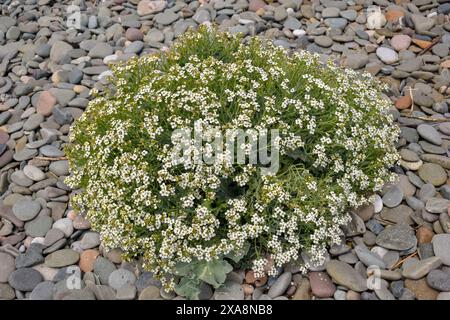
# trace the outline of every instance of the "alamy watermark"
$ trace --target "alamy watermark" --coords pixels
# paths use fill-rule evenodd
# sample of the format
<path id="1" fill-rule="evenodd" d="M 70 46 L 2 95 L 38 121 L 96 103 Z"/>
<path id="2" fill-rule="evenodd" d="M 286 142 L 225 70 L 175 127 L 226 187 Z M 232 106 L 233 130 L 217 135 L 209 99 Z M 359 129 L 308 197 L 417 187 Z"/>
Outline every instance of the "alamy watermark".
<path id="1" fill-rule="evenodd" d="M 217 127 L 205 129 L 202 122 L 198 121 L 194 123 L 194 128 L 182 128 L 174 130 L 171 137 L 173 145 L 172 154 L 172 163 L 178 165 L 183 165 L 188 168 L 194 165 L 217 165 L 250 164 L 258 166 L 262 175 L 275 175 L 279 168 L 279 148 L 280 138 L 278 129 L 231 129 L 221 130 Z"/>

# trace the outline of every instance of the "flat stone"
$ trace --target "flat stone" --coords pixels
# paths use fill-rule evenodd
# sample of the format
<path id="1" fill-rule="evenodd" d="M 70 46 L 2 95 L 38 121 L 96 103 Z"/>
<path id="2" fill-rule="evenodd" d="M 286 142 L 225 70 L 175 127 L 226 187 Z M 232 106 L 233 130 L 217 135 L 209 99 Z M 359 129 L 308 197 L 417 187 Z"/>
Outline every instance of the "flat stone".
<path id="1" fill-rule="evenodd" d="M 109 277 L 112 272 L 116 270 L 116 268 L 113 263 L 106 259 L 100 256 L 98 256 L 94 264 L 94 273 L 98 275 L 101 283 L 107 285 L 109 280 Z"/>
<path id="2" fill-rule="evenodd" d="M 389 188 L 389 189 L 384 195 L 382 198 L 383 204 L 390 208 L 396 207 L 400 204 L 402 200 L 404 195 L 402 190 L 397 186 L 393 186 Z"/>
<path id="3" fill-rule="evenodd" d="M 37 167 L 30 165 L 26 165 L 23 169 L 24 174 L 30 179 L 34 181 L 40 181 L 45 179 L 46 177 L 45 173 L 42 170 Z"/>
<path id="4" fill-rule="evenodd" d="M 159 13 L 155 15 L 154 20 L 155 22 L 164 26 L 172 24 L 174 22 L 180 18 L 180 16 L 172 11 L 170 10 L 166 10 L 165 12 Z"/>
<path id="5" fill-rule="evenodd" d="M 272 298 L 274 298 L 283 295 L 287 289 L 290 284 L 292 278 L 292 274 L 289 272 L 285 272 L 281 275 L 280 275 L 273 285 L 270 288 L 268 292 L 268 296 Z"/>
<path id="6" fill-rule="evenodd" d="M 413 210 L 407 206 L 403 205 L 400 205 L 394 208 L 383 208 L 383 209 L 380 214 L 381 218 L 390 222 L 399 223 L 404 223 L 409 225 L 413 225 L 414 222 L 412 221 L 411 216 L 413 212 Z"/>
<path id="7" fill-rule="evenodd" d="M 24 199 L 18 201 L 13 205 L 12 210 L 15 216 L 22 221 L 27 221 L 31 220 L 36 217 L 40 210 L 41 210 L 41 206 L 39 202 L 32 200 Z"/>
<path id="8" fill-rule="evenodd" d="M 53 300 L 53 296 L 56 289 L 55 290 L 55 285 L 53 282 L 49 281 L 45 281 L 40 283 L 39 283 L 33 290 L 30 295 L 29 299 L 32 300 Z"/>
<path id="9" fill-rule="evenodd" d="M 9 279 L 9 284 L 15 289 L 26 292 L 32 291 L 39 283 L 43 281 L 41 274 L 37 271 L 33 269 L 29 268 L 23 268 L 14 271 L 10 274 Z"/>
<path id="10" fill-rule="evenodd" d="M 407 250 L 415 246 L 417 242 L 413 229 L 407 225 L 403 224 L 398 224 L 400 225 L 389 226 L 379 233 L 376 239 L 376 244 L 384 248 L 398 251 Z"/>
<path id="11" fill-rule="evenodd" d="M 28 236 L 35 237 L 44 237 L 46 233 L 50 230 L 51 226 L 52 226 L 53 220 L 51 217 L 47 216 L 39 216 L 32 221 L 28 221 L 25 225 L 25 232 Z"/>
<path id="12" fill-rule="evenodd" d="M 79 263 L 80 269 L 84 272 L 89 272 L 93 271 L 95 262 L 97 257 L 101 254 L 98 250 L 89 249 L 84 251 L 80 254 L 80 259 Z"/>
<path id="13" fill-rule="evenodd" d="M 14 257 L 9 254 L 2 252 L 0 252 L 0 262 L 1 260 L 0 267 L 0 283 L 3 283 L 8 282 L 9 277 L 11 273 L 15 270 L 15 262 Z"/>
<path id="14" fill-rule="evenodd" d="M 137 13 L 139 16 L 143 16 L 157 13 L 165 9 L 167 5 L 167 1 L 163 0 L 141 0 L 143 1 L 139 1 L 137 8 Z"/>
<path id="15" fill-rule="evenodd" d="M 428 286 L 427 282 L 425 278 L 421 278 L 423 279 L 416 280 L 406 279 L 405 282 L 405 287 L 408 289 L 413 292 L 417 300 L 436 300 L 437 296 L 439 292 Z"/>
<path id="16" fill-rule="evenodd" d="M 443 264 L 447 266 L 450 266 L 450 234 L 438 234 L 433 237 L 432 241 L 434 253 L 435 253 L 436 257 L 439 257 Z"/>
<path id="17" fill-rule="evenodd" d="M 113 288 L 117 290 L 125 285 L 132 284 L 136 283 L 136 277 L 131 271 L 124 269 L 117 269 L 110 274 L 108 284 Z"/>
<path id="18" fill-rule="evenodd" d="M 84 234 L 80 244 L 82 249 L 84 250 L 87 249 L 91 249 L 99 246 L 100 244 L 100 237 L 99 233 L 95 232 L 86 232 Z"/>
<path id="19" fill-rule="evenodd" d="M 91 49 L 90 50 L 88 54 L 91 58 L 100 58 L 102 59 L 109 55 L 113 54 L 113 48 L 109 44 L 102 42 L 97 42 L 94 47 Z"/>
<path id="20" fill-rule="evenodd" d="M 52 228 L 57 229 L 58 229 L 64 233 L 65 237 L 70 237 L 72 234 L 74 229 L 72 220 L 68 218 L 63 218 L 58 220 L 53 224 Z"/>
<path id="21" fill-rule="evenodd" d="M 63 249 L 54 252 L 48 255 L 45 259 L 45 264 L 49 267 L 54 267 L 58 268 L 67 266 L 75 264 L 79 261 L 79 253 L 71 249 Z"/>
<path id="22" fill-rule="evenodd" d="M 430 287 L 439 291 L 445 291 L 450 292 L 450 274 L 446 272 L 444 272 L 440 270 L 433 270 L 428 273 L 428 274 L 426 279 L 427 283 Z"/>
<path id="23" fill-rule="evenodd" d="M 16 268 L 20 269 L 21 268 L 31 267 L 40 264 L 44 262 L 44 258 L 42 254 L 43 245 L 36 243 L 32 243 L 29 247 L 27 251 L 24 253 L 19 254 L 16 258 L 15 262 L 16 266 Z"/>
<path id="24" fill-rule="evenodd" d="M 405 50 L 408 49 L 411 43 L 411 37 L 410 37 L 407 35 L 395 35 L 391 40 L 391 46 L 397 51 Z"/>
<path id="25" fill-rule="evenodd" d="M 361 292 L 367 290 L 366 280 L 361 276 L 359 272 L 354 269 L 346 263 L 339 261 L 333 260 L 328 263 L 326 268 L 327 272 L 332 278 L 334 282 L 345 287 L 357 292 Z"/>
<path id="26" fill-rule="evenodd" d="M 386 268 L 385 262 L 379 257 L 375 254 L 373 253 L 365 247 L 358 245 L 354 248 L 356 254 L 361 262 L 368 267 L 374 265 L 375 265 L 383 269 Z"/>
<path id="27" fill-rule="evenodd" d="M 417 280 L 424 277 L 432 270 L 438 268 L 441 264 L 441 260 L 437 257 L 433 257 L 426 259 L 411 263 L 403 266 L 402 274 L 405 278 Z"/>
<path id="28" fill-rule="evenodd" d="M 424 163 L 419 169 L 418 173 L 421 179 L 427 183 L 431 183 L 435 186 L 440 186 L 446 182 L 447 180 L 447 174 L 443 168 L 439 165 L 432 163 Z"/>
<path id="29" fill-rule="evenodd" d="M 160 290 L 158 287 L 154 286 L 147 286 L 139 295 L 139 300 L 153 300 L 160 299 Z M 243 299 L 243 295 L 242 293 L 242 297 Z"/>
<path id="30" fill-rule="evenodd" d="M 135 299 L 137 290 L 136 291 L 136 287 L 133 285 L 125 285 L 116 290 L 116 299 L 121 300 L 131 300 Z"/>
<path id="31" fill-rule="evenodd" d="M 438 214 L 442 213 L 446 213 L 448 212 L 448 208 L 450 204 L 450 200 L 445 199 L 441 198 L 431 198 L 426 201 L 425 209 L 429 212 Z"/>
<path id="32" fill-rule="evenodd" d="M 436 129 L 432 126 L 427 124 L 422 124 L 417 127 L 417 131 L 421 137 L 430 142 L 436 145 L 441 145 L 442 143 L 442 139 L 440 135 Z"/>
<path id="33" fill-rule="evenodd" d="M 331 297 L 333 296 L 336 290 L 336 286 L 335 286 L 330 278 L 326 273 L 322 272 L 310 272 L 309 274 L 309 278 L 311 286 L 312 292 L 315 296 L 322 298 L 326 298 Z"/>
<path id="34" fill-rule="evenodd" d="M 8 284 L 6 283 L 0 283 L 0 300 L 12 300 L 16 297 L 14 289 Z"/>
<path id="35" fill-rule="evenodd" d="M 385 47 L 380 47 L 376 50 L 376 54 L 380 60 L 386 64 L 392 64 L 398 61 L 399 59 L 398 54 L 393 50 L 389 48 Z"/>

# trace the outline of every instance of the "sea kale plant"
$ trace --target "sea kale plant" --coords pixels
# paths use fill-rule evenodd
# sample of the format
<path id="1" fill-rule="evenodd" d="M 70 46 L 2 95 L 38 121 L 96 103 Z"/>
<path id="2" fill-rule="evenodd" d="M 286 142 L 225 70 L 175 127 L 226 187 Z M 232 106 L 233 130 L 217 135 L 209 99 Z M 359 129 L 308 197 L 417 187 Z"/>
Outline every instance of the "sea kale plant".
<path id="1" fill-rule="evenodd" d="M 122 248 L 125 259 L 142 259 L 143 266 L 161 280 L 165 288 L 191 298 L 197 298 L 202 281 L 219 288 L 234 266 L 251 267 L 258 276 L 276 274 L 277 268 L 289 262 L 298 263 L 303 270 L 309 266 L 301 262 L 301 252 L 307 253 L 310 263 L 321 264 L 328 245 L 340 242 L 342 232 L 340 227 L 350 221 L 349 210 L 370 202 L 372 195 L 393 178 L 390 168 L 398 159 L 395 143 L 399 132 L 389 113 L 390 102 L 381 93 L 385 88 L 369 75 L 338 67 L 331 61 L 322 64 L 317 55 L 303 51 L 291 52 L 260 38 L 245 39 L 212 29 L 201 28 L 184 35 L 167 51 L 132 59 L 114 67 L 110 90 L 96 92 L 86 111 L 71 129 L 70 140 L 66 150 L 70 161 L 71 176 L 65 181 L 78 191 L 72 200 L 73 207 L 87 214 L 94 229 L 100 232 L 105 248 Z M 263 174 L 261 163 L 236 163 L 221 155 L 210 165 L 200 162 L 174 160 L 175 144 L 172 133 L 182 128 L 213 129 L 222 132 L 226 130 L 278 130 L 277 147 L 279 154 L 277 171 Z M 191 153 L 211 154 L 212 143 L 207 140 Z M 240 148 L 248 152 L 248 143 Z"/>

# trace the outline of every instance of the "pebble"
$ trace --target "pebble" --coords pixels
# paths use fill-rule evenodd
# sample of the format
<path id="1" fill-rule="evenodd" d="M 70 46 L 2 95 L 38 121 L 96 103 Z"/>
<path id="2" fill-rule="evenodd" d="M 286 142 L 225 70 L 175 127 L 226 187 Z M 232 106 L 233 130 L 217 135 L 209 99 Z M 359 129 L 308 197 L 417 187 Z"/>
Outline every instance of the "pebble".
<path id="1" fill-rule="evenodd" d="M 438 257 L 439 257 L 443 264 L 447 266 L 450 266 L 450 234 L 438 234 L 433 237 L 432 242 L 433 246 L 433 250 L 437 258 Z"/>
<path id="2" fill-rule="evenodd" d="M 430 183 L 435 186 L 440 186 L 446 182 L 447 180 L 447 174 L 443 168 L 439 165 L 432 163 L 424 163 L 419 169 L 418 173 L 421 179 L 427 183 Z"/>
<path id="3" fill-rule="evenodd" d="M 400 225 L 389 226 L 382 231 L 378 234 L 376 240 L 376 244 L 384 248 L 398 251 L 407 250 L 413 247 L 417 242 L 413 229 L 407 225 L 403 224 L 398 224 Z"/>
<path id="4" fill-rule="evenodd" d="M 53 300 L 53 295 L 55 291 L 55 286 L 53 282 L 49 281 L 46 281 L 39 283 L 33 290 L 30 295 L 29 299 L 32 300 Z"/>
<path id="5" fill-rule="evenodd" d="M 335 286 L 330 278 L 326 273 L 322 272 L 310 272 L 309 275 L 309 279 L 312 291 L 312 293 L 316 296 L 321 298 L 325 298 L 332 297 L 334 294 L 336 290 L 336 286 Z"/>
<path id="6" fill-rule="evenodd" d="M 37 271 L 33 269 L 29 268 L 22 268 L 12 272 L 9 277 L 8 283 L 11 287 L 20 291 L 28 292 L 33 290 L 43 279 L 41 274 Z"/>
<path id="7" fill-rule="evenodd" d="M 386 192 L 382 198 L 383 204 L 390 208 L 392 208 L 398 206 L 401 202 L 404 196 L 403 191 L 397 186 L 393 186 Z"/>
<path id="8" fill-rule="evenodd" d="M 160 290 L 158 287 L 154 286 L 149 286 L 142 290 L 142 291 L 139 295 L 139 300 L 151 300 L 160 299 Z"/>
<path id="9" fill-rule="evenodd" d="M 107 285 L 109 280 L 109 277 L 112 272 L 116 270 L 116 268 L 113 263 L 106 259 L 100 256 L 98 256 L 94 264 L 94 273 L 98 275 L 101 283 Z"/>
<path id="10" fill-rule="evenodd" d="M 2 252 L 0 252 L 0 283 L 4 283 L 7 282 L 10 275 L 15 269 L 15 264 L 14 257 L 9 254 Z"/>
<path id="11" fill-rule="evenodd" d="M 331 276 L 334 282 L 345 287 L 357 292 L 362 292 L 367 290 L 366 280 L 354 269 L 351 266 L 344 262 L 333 260 L 327 264 L 326 269 L 327 273 Z"/>
<path id="12" fill-rule="evenodd" d="M 441 291 L 450 292 L 450 274 L 442 271 L 440 270 L 433 270 L 428 273 L 428 274 L 426 278 L 427 283 L 430 287 L 439 291 Z"/>
<path id="13" fill-rule="evenodd" d="M 74 231 L 73 224 L 72 220 L 68 218 L 63 218 L 58 220 L 53 224 L 52 228 L 57 229 L 63 232 L 65 237 L 70 237 Z"/>
<path id="14" fill-rule="evenodd" d="M 49 267 L 54 267 L 59 268 L 75 264 L 79 261 L 80 256 L 79 253 L 71 249 L 63 249 L 54 252 L 46 256 L 45 260 L 45 264 Z"/>
<path id="15" fill-rule="evenodd" d="M 397 51 L 405 50 L 408 49 L 411 43 L 411 38 L 407 35 L 395 35 L 391 40 L 391 46 Z"/>
<path id="16" fill-rule="evenodd" d="M 436 145 L 441 145 L 442 143 L 442 138 L 441 138 L 439 133 L 438 132 L 433 126 L 425 124 L 422 124 L 417 127 L 417 131 L 421 137 L 430 142 Z"/>
<path id="17" fill-rule="evenodd" d="M 286 290 L 290 284 L 290 283 L 292 279 L 292 275 L 290 272 L 286 272 L 281 275 L 278 278 L 269 289 L 268 294 L 269 297 L 274 298 L 280 296 L 285 293 Z"/>
<path id="18" fill-rule="evenodd" d="M 125 269 L 117 269 L 110 274 L 108 282 L 109 286 L 117 290 L 125 285 L 130 285 L 134 284 L 136 280 L 136 276 L 130 271 Z"/>
<path id="19" fill-rule="evenodd" d="M 406 266 L 403 267 L 402 274 L 405 278 L 417 280 L 424 277 L 425 276 L 432 270 L 436 269 L 437 268 L 441 265 L 441 260 L 437 257 L 432 257 L 427 259 L 416 262 L 411 263 Z"/>
<path id="20" fill-rule="evenodd" d="M 12 209 L 15 216 L 22 221 L 29 221 L 36 217 L 40 210 L 41 210 L 41 206 L 39 202 L 32 200 L 25 199 L 17 201 L 13 206 Z"/>
<path id="21" fill-rule="evenodd" d="M 392 64 L 398 61 L 399 59 L 398 54 L 393 50 L 389 48 L 385 47 L 380 47 L 376 50 L 376 54 L 380 60 L 386 64 Z"/>

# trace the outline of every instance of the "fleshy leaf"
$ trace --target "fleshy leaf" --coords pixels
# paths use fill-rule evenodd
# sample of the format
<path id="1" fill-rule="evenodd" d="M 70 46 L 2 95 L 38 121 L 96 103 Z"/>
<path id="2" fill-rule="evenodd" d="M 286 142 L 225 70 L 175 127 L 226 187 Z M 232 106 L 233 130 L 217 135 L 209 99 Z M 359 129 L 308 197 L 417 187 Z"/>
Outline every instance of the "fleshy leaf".
<path id="1" fill-rule="evenodd" d="M 218 259 L 220 260 L 216 260 L 205 262 L 199 263 L 196 269 L 196 273 L 198 278 L 213 286 L 217 288 L 225 282 L 226 275 L 234 269 L 226 260 Z"/>
<path id="2" fill-rule="evenodd" d="M 198 279 L 191 279 L 187 277 L 183 277 L 175 288 L 175 291 L 178 295 L 183 296 L 189 299 L 198 300 L 198 297 L 200 293 L 201 280 L 200 282 Z"/>

